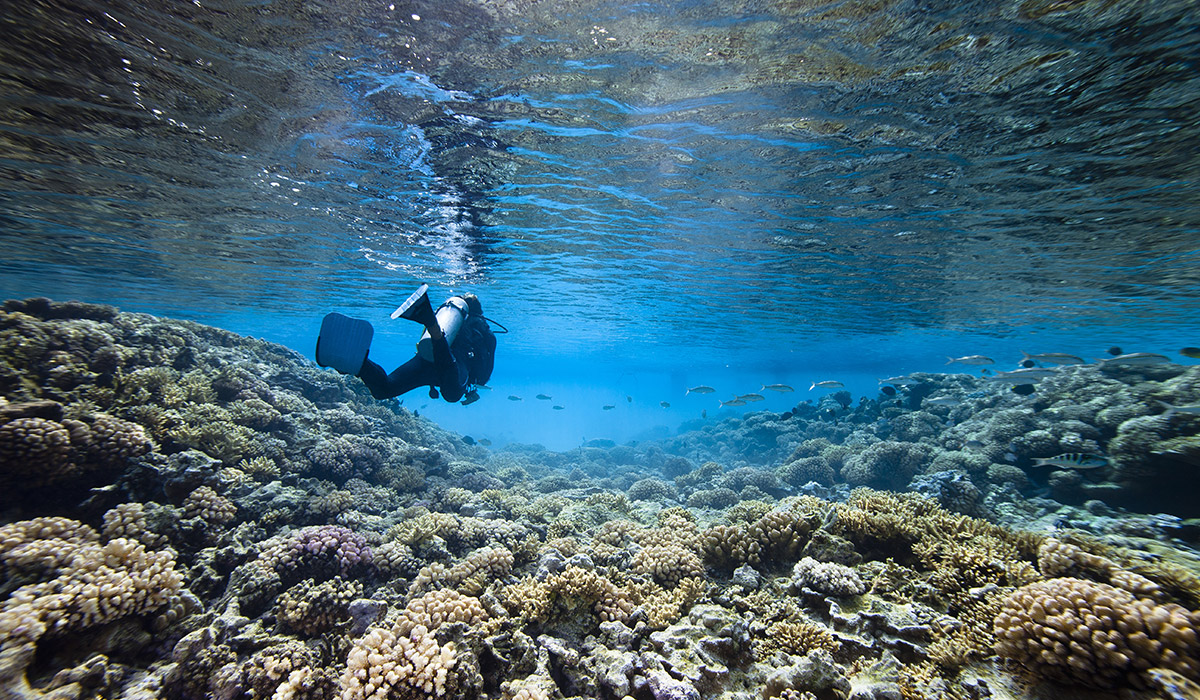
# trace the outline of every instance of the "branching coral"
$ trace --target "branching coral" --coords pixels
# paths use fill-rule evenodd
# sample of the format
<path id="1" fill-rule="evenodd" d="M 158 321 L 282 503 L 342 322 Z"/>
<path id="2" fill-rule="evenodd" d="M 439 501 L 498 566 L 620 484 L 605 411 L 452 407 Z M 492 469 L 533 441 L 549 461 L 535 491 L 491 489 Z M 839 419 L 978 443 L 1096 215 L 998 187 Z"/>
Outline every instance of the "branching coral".
<path id="1" fill-rule="evenodd" d="M 1109 585 L 1072 578 L 1056 578 L 1023 586 L 1008 596 L 995 620 L 996 652 L 1048 677 L 1091 687 L 1107 688 L 1119 683 L 1128 683 L 1140 687 L 1146 683 L 1142 673 L 1151 668 L 1164 668 L 1194 679 L 1200 674 L 1200 641 L 1197 637 L 1200 615 L 1175 604 L 1161 604 Z"/>

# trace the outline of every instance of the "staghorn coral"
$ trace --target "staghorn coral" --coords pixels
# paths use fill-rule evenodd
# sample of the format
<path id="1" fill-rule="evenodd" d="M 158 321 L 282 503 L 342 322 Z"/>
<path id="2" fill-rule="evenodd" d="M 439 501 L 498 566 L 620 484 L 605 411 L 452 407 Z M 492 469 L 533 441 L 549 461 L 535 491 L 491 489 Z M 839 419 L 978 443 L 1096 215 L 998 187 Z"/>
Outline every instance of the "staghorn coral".
<path id="1" fill-rule="evenodd" d="M 1143 688 L 1146 682 L 1144 672 L 1150 668 L 1164 668 L 1194 679 L 1200 676 L 1200 641 L 1197 637 L 1200 615 L 1175 604 L 1159 604 L 1112 586 L 1069 577 L 1037 582 L 1021 587 L 1007 597 L 995 619 L 996 651 L 1002 656 L 1014 660 L 1048 678 L 1104 689 L 1121 683 Z"/>

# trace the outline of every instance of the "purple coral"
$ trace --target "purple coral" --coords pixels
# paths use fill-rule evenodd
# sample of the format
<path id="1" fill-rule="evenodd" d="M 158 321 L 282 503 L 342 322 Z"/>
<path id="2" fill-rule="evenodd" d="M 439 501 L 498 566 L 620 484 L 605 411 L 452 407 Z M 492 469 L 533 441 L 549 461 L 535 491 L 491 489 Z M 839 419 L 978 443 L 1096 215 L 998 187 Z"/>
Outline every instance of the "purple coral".
<path id="1" fill-rule="evenodd" d="M 318 566 L 336 563 L 341 573 L 348 573 L 354 566 L 371 564 L 372 552 L 363 536 L 345 527 L 333 525 L 320 525 L 302 528 L 289 536 L 269 555 L 276 570 L 294 570 L 304 566 Z"/>

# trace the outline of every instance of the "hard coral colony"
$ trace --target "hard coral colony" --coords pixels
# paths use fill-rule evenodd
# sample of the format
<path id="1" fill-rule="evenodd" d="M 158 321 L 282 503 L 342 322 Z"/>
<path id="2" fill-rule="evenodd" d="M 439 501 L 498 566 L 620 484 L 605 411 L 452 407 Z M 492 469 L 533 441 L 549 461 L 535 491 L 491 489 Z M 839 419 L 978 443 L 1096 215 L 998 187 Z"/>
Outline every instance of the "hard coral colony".
<path id="1" fill-rule="evenodd" d="M 1200 394 L 1200 370 L 1175 365 L 1063 367 L 1028 396 L 999 390 L 969 375 L 920 375 L 920 380 L 962 400 L 925 405 L 910 391 L 840 406 L 836 421 L 803 403 L 784 419 L 767 411 L 701 424 L 664 441 L 623 445 L 597 442 L 563 454 L 520 444 L 492 452 L 462 440 L 281 347 L 207 327 L 86 304 L 9 301 L 0 314 L 0 452 L 6 494 L 0 540 L 4 600 L 0 607 L 0 696 L 18 698 L 238 699 L 861 698 L 1045 697 L 1061 683 L 1134 697 L 1191 697 L 1200 674 L 1200 578 L 1183 540 L 1198 538 L 1196 523 L 1171 516 L 1138 516 L 1113 509 L 1167 502 L 1198 461 L 1200 418 L 1161 407 L 1194 405 Z M 1055 455 L 1103 451 L 1111 463 L 1097 474 L 1031 468 Z"/>

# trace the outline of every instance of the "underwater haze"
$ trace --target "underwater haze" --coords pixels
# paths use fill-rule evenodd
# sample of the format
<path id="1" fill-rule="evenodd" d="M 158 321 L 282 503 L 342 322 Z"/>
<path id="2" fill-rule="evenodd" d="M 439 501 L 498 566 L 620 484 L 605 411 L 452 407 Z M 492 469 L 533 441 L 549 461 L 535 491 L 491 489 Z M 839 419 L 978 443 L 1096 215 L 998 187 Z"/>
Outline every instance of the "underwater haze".
<path id="1" fill-rule="evenodd" d="M 1200 700 L 1200 4 L 1195 0 L 650 0 L 0 0 L 0 700 Z M 474 293 L 498 335 L 493 373 L 475 401 L 448 403 L 424 388 L 377 401 L 363 379 L 315 363 L 319 330 L 322 362 L 380 380 L 354 343 L 374 327 L 370 358 L 388 370 L 409 361 L 433 309 L 404 303 L 425 283 L 433 302 Z M 468 316 L 454 353 L 475 371 L 486 336 Z"/>
<path id="2" fill-rule="evenodd" d="M 1026 352 L 1070 352 L 1092 361 L 1111 347 L 1168 354 L 1200 343 L 1200 158 L 1200 40 L 1193 2 L 686 2 L 283 1 L 195 0 L 191 2 L 5 2 L 0 109 L 0 296 L 74 299 L 200 322 L 285 344 L 311 358 L 321 316 L 333 310 L 374 323 L 372 357 L 389 369 L 410 356 L 419 328 L 387 316 L 420 282 L 430 283 L 435 303 L 455 292 L 479 294 L 487 316 L 504 324 L 489 393 L 468 408 L 410 393 L 402 405 L 473 438 L 570 448 L 595 437 L 623 441 L 673 433 L 683 423 L 751 409 L 782 411 L 821 394 L 812 382 L 838 380 L 857 398 L 877 396 L 879 378 L 943 368 L 947 357 L 984 353 L 1011 370 Z M 796 388 L 741 409 L 718 404 L 774 382 Z M 685 394 L 696 385 L 713 386 L 713 395 Z"/>

